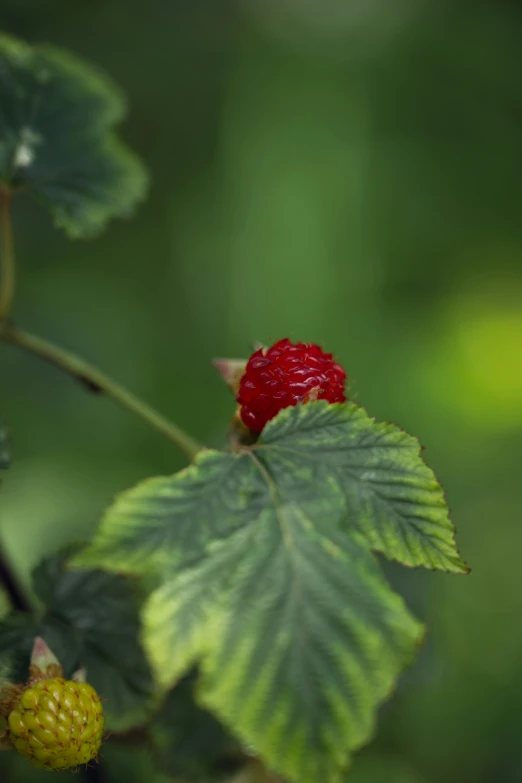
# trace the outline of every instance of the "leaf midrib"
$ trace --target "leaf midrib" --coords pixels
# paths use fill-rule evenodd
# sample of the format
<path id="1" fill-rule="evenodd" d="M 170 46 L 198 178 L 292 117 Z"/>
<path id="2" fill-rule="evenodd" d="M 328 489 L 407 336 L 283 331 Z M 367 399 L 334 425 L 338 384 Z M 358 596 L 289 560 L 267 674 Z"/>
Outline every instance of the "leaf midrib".
<path id="1" fill-rule="evenodd" d="M 288 553 L 288 560 L 291 565 L 292 579 L 290 591 L 296 594 L 296 603 L 299 608 L 299 612 L 301 615 L 305 605 L 304 598 L 304 591 L 302 581 L 297 569 L 295 560 L 294 547 L 292 543 L 292 536 L 288 529 L 288 524 L 282 512 L 282 508 L 284 504 L 281 498 L 279 489 L 269 470 L 257 457 L 251 449 L 248 453 L 266 484 L 268 489 L 276 517 L 278 521 L 281 533 L 281 539 L 285 546 Z M 309 649 L 303 631 L 305 624 L 304 622 L 297 622 L 298 649 L 305 650 Z M 313 702 L 314 696 L 310 691 L 310 695 L 306 701 Z M 288 596 L 288 602 L 290 605 L 290 596 Z"/>

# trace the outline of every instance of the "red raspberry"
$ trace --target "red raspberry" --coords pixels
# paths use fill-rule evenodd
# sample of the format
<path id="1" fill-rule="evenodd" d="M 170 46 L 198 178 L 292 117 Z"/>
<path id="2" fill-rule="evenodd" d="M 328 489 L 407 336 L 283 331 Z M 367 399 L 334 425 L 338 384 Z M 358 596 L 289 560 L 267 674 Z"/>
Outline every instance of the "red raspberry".
<path id="1" fill-rule="evenodd" d="M 243 423 L 252 430 L 259 431 L 283 408 L 312 400 L 325 399 L 332 403 L 346 401 L 344 387 L 346 376 L 344 369 L 338 364 L 334 362 L 332 354 L 324 353 L 319 346 L 308 343 L 293 343 L 286 338 L 277 342 L 268 349 L 262 348 L 253 353 L 248 361 L 245 372 L 241 379 L 237 398 Z"/>

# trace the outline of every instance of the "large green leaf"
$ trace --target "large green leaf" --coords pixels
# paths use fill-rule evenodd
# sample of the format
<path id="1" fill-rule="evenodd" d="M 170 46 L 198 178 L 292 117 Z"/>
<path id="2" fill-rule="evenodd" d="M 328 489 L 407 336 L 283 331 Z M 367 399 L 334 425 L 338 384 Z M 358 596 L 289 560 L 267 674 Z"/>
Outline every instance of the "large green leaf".
<path id="1" fill-rule="evenodd" d="M 136 596 L 128 582 L 122 577 L 100 571 L 66 572 L 62 564 L 71 552 L 67 552 L 43 561 L 33 574 L 34 591 L 45 606 L 44 612 L 37 615 L 13 612 L 0 621 L 0 654 L 8 652 L 15 664 L 15 677 L 21 681 L 26 680 L 31 649 L 36 635 L 42 636 L 59 659 L 68 677 L 81 664 L 87 669 L 89 681 L 106 701 L 104 706 L 110 727 L 124 728 L 137 724 L 148 712 L 151 701 L 152 683 L 150 671 L 139 643 L 139 619 Z"/>
<path id="2" fill-rule="evenodd" d="M 302 504 L 320 504 L 324 514 L 347 531 L 358 530 L 363 533 L 370 547 L 409 566 L 420 566 L 462 573 L 468 570 L 455 547 L 454 532 L 442 490 L 433 473 L 421 459 L 418 441 L 394 425 L 376 422 L 362 409 L 352 404 L 332 405 L 319 401 L 307 405 L 287 408 L 268 424 L 252 452 L 256 455 L 257 467 L 248 454 L 230 454 L 210 450 L 203 452 L 192 466 L 174 476 L 152 478 L 121 494 L 106 513 L 92 544 L 74 561 L 79 565 L 137 573 L 189 564 L 203 555 L 209 543 L 224 538 L 258 516 L 269 500 L 266 485 L 261 479 L 259 466 L 274 477 L 279 491 L 286 500 Z"/>
<path id="3" fill-rule="evenodd" d="M 123 118 L 125 106 L 120 92 L 105 75 L 67 53 L 48 46 L 30 46 L 11 37 L 0 36 L 0 181 L 15 189 L 23 189 L 33 194 L 49 208 L 56 224 L 73 237 L 87 237 L 98 233 L 109 218 L 129 215 L 145 192 L 147 178 L 142 164 L 114 135 L 112 129 Z"/>
<path id="4" fill-rule="evenodd" d="M 265 428 L 257 451 L 288 494 L 295 494 L 297 487 L 310 486 L 313 492 L 329 491 L 333 481 L 343 491 L 346 503 L 343 525 L 346 529 L 357 528 L 363 533 L 372 548 L 409 566 L 421 566 L 461 573 L 469 571 L 456 550 L 454 532 L 442 490 L 433 473 L 421 459 L 418 441 L 394 425 L 374 422 L 361 407 L 351 404 L 336 405 L 320 402 L 316 404 L 286 409 Z"/>
<path id="5" fill-rule="evenodd" d="M 317 518 L 309 519 L 298 505 L 278 503 L 264 512 L 253 526 L 233 534 L 234 546 L 218 544 L 209 570 L 208 563 L 178 576 L 152 597 L 144 616 L 146 645 L 157 675 L 166 683 L 178 677 L 194 659 L 200 659 L 203 670 L 198 697 L 268 763 L 290 779 L 305 783 L 339 780 L 351 750 L 363 744 L 371 735 L 377 705 L 388 695 L 401 669 L 411 661 L 423 631 L 381 576 L 375 560 L 358 537 L 349 537 Z"/>
<path id="6" fill-rule="evenodd" d="M 201 665 L 199 699 L 264 759 L 268 766 L 301 783 L 338 781 L 351 752 L 370 738 L 377 707 L 389 693 L 401 669 L 412 659 L 423 630 L 382 578 L 372 548 L 409 564 L 462 572 L 467 569 L 458 556 L 441 488 L 420 458 L 418 442 L 395 427 L 376 423 L 356 406 L 315 402 L 284 410 L 266 428 L 256 445 L 237 454 L 204 452 L 191 467 L 176 476 L 151 479 L 119 497 L 106 514 L 92 544 L 73 561 L 77 564 L 141 573 L 153 568 L 162 583 L 152 594 L 144 610 L 144 641 L 157 678 L 164 687 L 169 687 L 196 662 Z"/>
<path id="7" fill-rule="evenodd" d="M 237 529 L 256 518 L 266 501 L 266 487 L 258 481 L 258 472 L 252 461 L 243 456 L 206 449 L 197 458 L 195 464 L 173 476 L 151 478 L 121 494 L 105 514 L 95 538 L 90 546 L 73 559 L 73 563 L 84 567 L 99 566 L 112 570 L 140 574 L 165 570 L 170 573 L 175 566 L 187 565 L 201 558 L 210 542 L 228 536 Z"/>

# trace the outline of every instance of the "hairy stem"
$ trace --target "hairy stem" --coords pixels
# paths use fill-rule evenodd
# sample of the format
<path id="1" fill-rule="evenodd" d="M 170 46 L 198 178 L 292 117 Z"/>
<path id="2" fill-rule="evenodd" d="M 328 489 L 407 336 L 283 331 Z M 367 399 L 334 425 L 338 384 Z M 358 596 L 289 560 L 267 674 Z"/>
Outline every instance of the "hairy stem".
<path id="1" fill-rule="evenodd" d="M 103 373 L 72 353 L 44 339 L 17 328 L 11 324 L 4 324 L 0 329 L 0 338 L 6 342 L 16 346 L 29 353 L 46 360 L 78 380 L 91 391 L 101 393 L 135 414 L 172 442 L 192 460 L 203 447 L 199 443 L 177 426 Z"/>
<path id="2" fill-rule="evenodd" d="M 0 186 L 0 219 L 2 239 L 2 243 L 0 261 L 0 322 L 9 316 L 13 299 L 15 287 L 15 266 L 13 237 L 11 217 L 11 191 L 4 186 Z"/>

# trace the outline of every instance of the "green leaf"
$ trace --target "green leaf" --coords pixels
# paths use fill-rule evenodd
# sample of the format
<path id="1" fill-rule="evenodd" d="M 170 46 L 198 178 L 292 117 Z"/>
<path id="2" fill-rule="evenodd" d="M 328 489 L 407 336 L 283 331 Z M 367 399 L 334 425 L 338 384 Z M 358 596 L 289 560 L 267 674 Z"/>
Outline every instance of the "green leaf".
<path id="1" fill-rule="evenodd" d="M 372 548 L 408 566 L 422 566 L 464 574 L 470 570 L 460 557 L 455 545 L 454 532 L 442 490 L 433 473 L 421 459 L 419 441 L 392 424 L 374 422 L 363 409 L 352 404 L 332 405 L 321 401 L 315 404 L 285 409 L 266 426 L 258 445 L 258 449 L 272 474 L 284 483 L 285 492 L 294 493 L 299 485 L 314 486 L 314 492 L 329 491 L 332 481 L 339 486 L 345 497 L 344 529 L 360 529 Z M 325 485 L 325 477 L 330 477 L 329 485 Z"/>
<path id="2" fill-rule="evenodd" d="M 422 636 L 422 626 L 411 617 L 400 598 L 391 591 L 360 536 L 349 537 L 319 518 L 312 520 L 295 504 L 280 504 L 264 511 L 255 524 L 232 535 L 233 545 L 219 543 L 209 562 L 176 576 L 152 597 L 144 616 L 146 645 L 156 672 L 165 683 L 174 680 L 196 657 L 204 670 L 198 693 L 202 704 L 214 711 L 237 735 L 254 748 L 268 764 L 292 780 L 307 783 L 338 781 L 352 751 L 371 737 L 377 705 L 388 696 L 399 672 L 411 661 Z"/>
<path id="3" fill-rule="evenodd" d="M 115 137 L 112 129 L 124 116 L 125 106 L 121 93 L 105 75 L 69 54 L 48 46 L 30 46 L 9 36 L 0 36 L 0 181 L 15 189 L 25 189 L 49 208 L 56 224 L 73 237 L 89 237 L 99 233 L 110 218 L 128 216 L 145 194 L 147 179 L 142 163 Z"/>
<path id="4" fill-rule="evenodd" d="M 101 566 L 108 569 L 133 574 L 164 571 L 171 572 L 173 567 L 192 564 L 204 555 L 209 542 L 225 537 L 255 518 L 266 501 L 266 487 L 258 482 L 258 473 L 254 464 L 243 456 L 207 450 L 197 456 L 195 463 L 176 475 L 149 479 L 127 492 L 122 493 L 108 510 L 91 545 L 72 559 L 71 565 L 83 567 Z"/>
<path id="5" fill-rule="evenodd" d="M 122 577 L 100 571 L 66 572 L 63 567 L 64 560 L 70 555 L 69 551 L 43 561 L 33 574 L 34 591 L 46 607 L 43 615 L 12 613 L 0 621 L 0 653 L 10 653 L 16 664 L 15 675 L 20 682 L 27 679 L 29 658 L 35 635 L 42 636 L 63 665 L 66 676 L 70 676 L 82 664 L 87 670 L 89 681 L 106 701 L 104 707 L 110 727 L 122 729 L 139 723 L 148 712 L 151 700 L 152 684 L 150 670 L 138 641 L 140 628 L 136 597 L 127 581 Z"/>
<path id="6" fill-rule="evenodd" d="M 421 459 L 419 441 L 393 425 L 374 422 L 363 409 L 352 404 L 334 405 L 319 401 L 307 405 L 287 408 L 267 425 L 253 452 L 274 477 L 285 498 L 300 503 L 324 503 L 324 512 L 348 531 L 356 529 L 363 533 L 371 548 L 409 566 L 421 566 L 461 573 L 469 571 L 455 547 L 454 531 L 442 490 L 433 473 Z M 255 518 L 267 502 L 267 491 L 252 460 L 246 455 L 229 454 L 208 450 L 198 457 L 195 464 L 174 476 L 153 478 L 122 494 L 107 512 L 90 547 L 76 557 L 75 563 L 80 566 L 96 566 L 133 573 L 145 573 L 150 570 L 188 564 L 202 556 L 208 543 L 224 537 Z"/>
<path id="7" fill-rule="evenodd" d="M 192 783 L 210 783 L 214 781 L 230 780 L 234 772 L 238 771 L 244 760 L 238 744 L 212 715 L 197 704 L 194 697 L 194 685 L 197 678 L 197 672 L 192 672 L 169 692 L 160 710 L 150 723 L 149 730 L 156 766 L 170 776 L 179 777 Z"/>
<path id="8" fill-rule="evenodd" d="M 414 657 L 423 629 L 383 579 L 371 549 L 408 564 L 464 572 L 466 568 L 455 549 L 454 534 L 440 486 L 420 458 L 418 442 L 392 425 L 375 423 L 364 411 L 351 404 L 331 405 L 321 401 L 285 409 L 268 425 L 256 445 L 236 455 L 207 451 L 188 469 L 175 476 L 152 479 L 121 495 L 107 512 L 92 544 L 73 561 L 78 564 L 145 574 L 154 571 L 161 582 L 144 608 L 144 641 L 157 678 L 167 688 L 197 662 L 202 672 L 198 693 L 202 705 L 210 709 L 263 759 L 267 766 L 300 783 L 338 782 L 351 752 L 370 738 L 378 705 L 386 698 L 402 668 Z"/>

